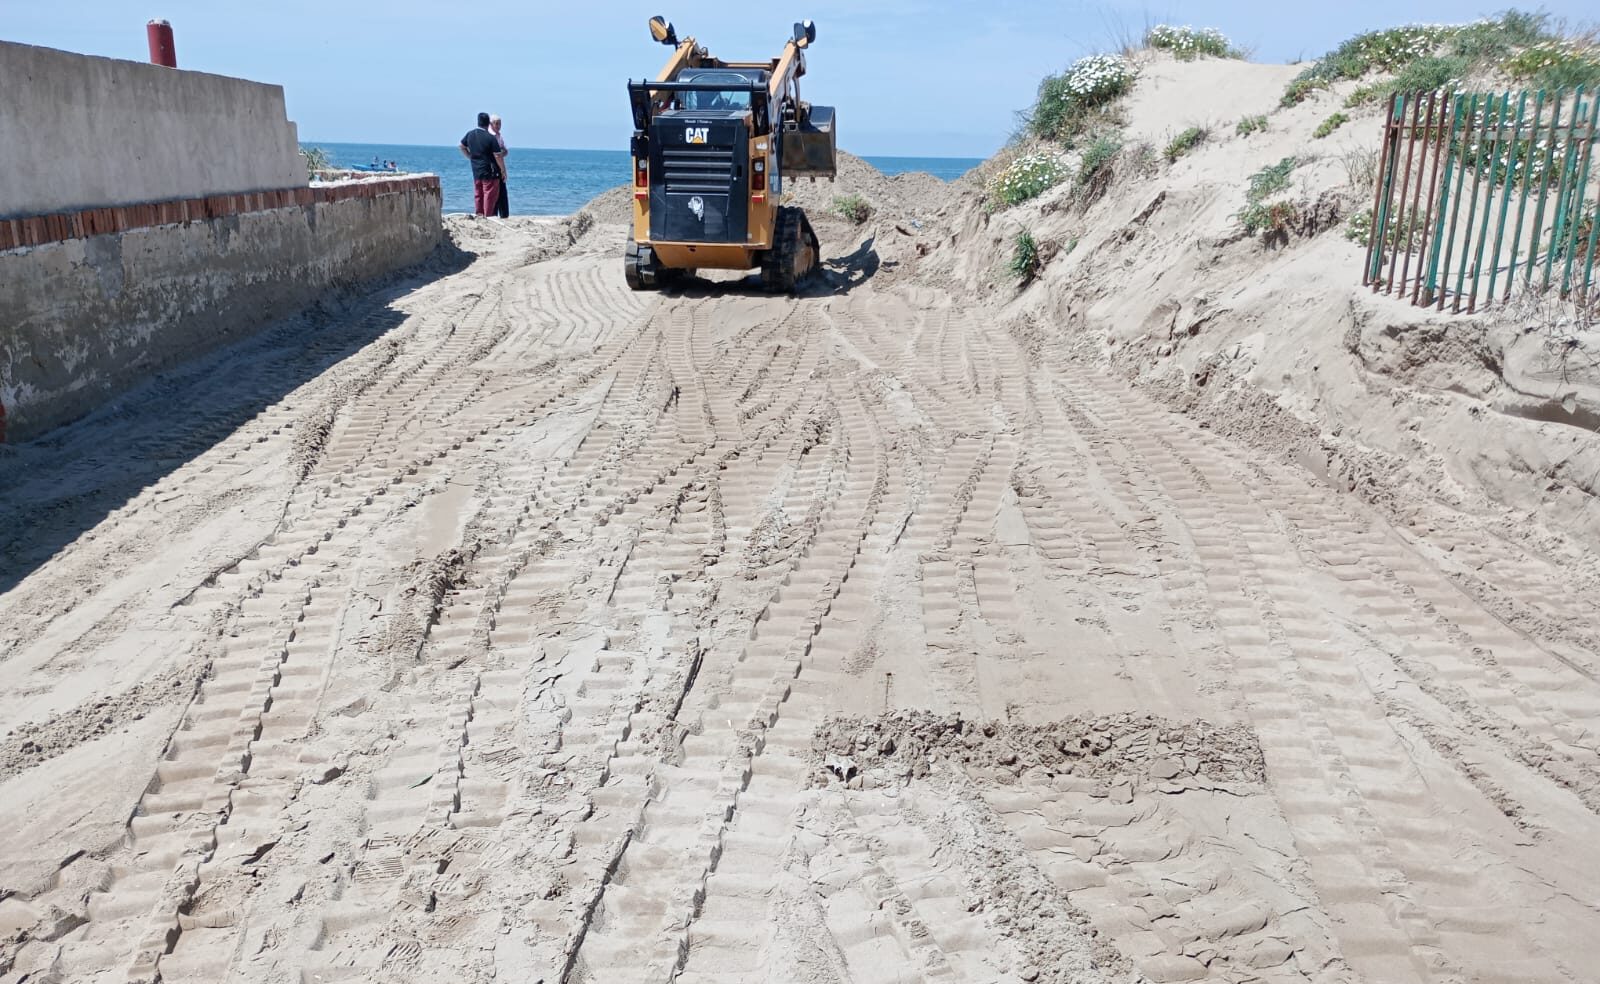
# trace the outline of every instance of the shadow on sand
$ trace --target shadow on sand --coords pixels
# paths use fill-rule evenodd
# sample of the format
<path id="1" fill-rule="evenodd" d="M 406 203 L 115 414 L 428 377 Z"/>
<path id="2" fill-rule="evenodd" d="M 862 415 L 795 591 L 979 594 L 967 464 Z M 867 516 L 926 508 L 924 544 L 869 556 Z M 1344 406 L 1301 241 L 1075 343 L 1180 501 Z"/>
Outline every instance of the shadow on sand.
<path id="1" fill-rule="evenodd" d="M 90 414 L 25 443 L 0 447 L 0 596 L 14 588 L 30 574 L 143 490 L 202 454 L 265 409 L 399 325 L 405 317 L 391 302 L 419 286 L 463 270 L 475 257 L 446 240 L 422 263 L 375 282 L 332 291 L 314 306 L 243 339 L 156 374 L 144 382 L 111 398 Z"/>
<path id="2" fill-rule="evenodd" d="M 845 295 L 875 275 L 881 265 L 875 247 L 875 237 L 868 237 L 853 251 L 845 255 L 824 259 L 819 270 L 805 281 L 796 291 L 795 296 L 809 298 Z M 750 273 L 736 279 L 713 280 L 700 276 L 691 276 L 662 289 L 664 295 L 697 298 L 733 296 L 772 296 L 761 286 L 758 274 Z"/>

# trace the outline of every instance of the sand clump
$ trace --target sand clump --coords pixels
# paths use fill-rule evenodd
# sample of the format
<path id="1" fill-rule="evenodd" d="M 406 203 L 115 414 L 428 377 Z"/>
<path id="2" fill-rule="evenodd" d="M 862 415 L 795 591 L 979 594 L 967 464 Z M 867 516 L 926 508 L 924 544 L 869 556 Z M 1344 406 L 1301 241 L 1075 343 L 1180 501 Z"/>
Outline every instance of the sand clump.
<path id="1" fill-rule="evenodd" d="M 1011 779 L 1032 771 L 1090 779 L 1112 779 L 1136 774 L 1162 783 L 1180 783 L 1191 778 L 1229 783 L 1261 783 L 1266 772 L 1259 742 L 1247 726 L 1165 721 L 1150 715 L 1122 714 L 1084 718 L 1072 717 L 1042 725 L 970 720 L 961 716 L 912 711 L 870 718 L 832 717 L 818 728 L 812 743 L 819 774 L 848 781 L 858 774 L 894 775 L 906 780 L 928 777 L 939 762 L 950 762 L 984 776 Z"/>

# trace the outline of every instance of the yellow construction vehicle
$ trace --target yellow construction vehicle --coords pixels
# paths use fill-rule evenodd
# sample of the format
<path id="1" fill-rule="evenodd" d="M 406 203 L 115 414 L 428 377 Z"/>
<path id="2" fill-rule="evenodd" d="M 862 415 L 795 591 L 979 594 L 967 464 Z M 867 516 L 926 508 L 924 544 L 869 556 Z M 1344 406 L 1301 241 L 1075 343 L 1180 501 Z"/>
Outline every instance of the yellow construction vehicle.
<path id="1" fill-rule="evenodd" d="M 627 83 L 635 131 L 631 143 L 633 186 L 632 231 L 625 255 L 626 282 L 635 290 L 658 288 L 698 268 L 737 270 L 760 269 L 764 288 L 787 293 L 819 266 L 819 243 L 802 210 L 781 204 L 785 182 L 800 177 L 835 177 L 836 141 L 833 109 L 801 101 L 798 81 L 805 73 L 804 51 L 816 38 L 812 22 L 798 23 L 779 57 L 763 62 L 730 62 L 715 58 L 692 37 L 679 41 L 672 25 L 659 16 L 649 21 L 652 38 L 675 49 L 656 80 Z"/>

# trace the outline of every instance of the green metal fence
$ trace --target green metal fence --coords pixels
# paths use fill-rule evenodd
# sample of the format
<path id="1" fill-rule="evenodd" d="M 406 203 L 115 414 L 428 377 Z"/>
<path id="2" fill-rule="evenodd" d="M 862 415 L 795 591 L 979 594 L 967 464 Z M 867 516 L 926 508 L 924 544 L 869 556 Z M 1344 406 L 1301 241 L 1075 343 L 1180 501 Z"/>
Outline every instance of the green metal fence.
<path id="1" fill-rule="evenodd" d="M 1362 282 L 1376 291 L 1408 297 L 1414 305 L 1469 312 L 1509 299 L 1514 287 L 1559 293 L 1586 303 L 1600 294 L 1594 277 L 1600 232 L 1595 209 L 1600 176 L 1590 182 L 1591 160 L 1600 120 L 1600 92 L 1576 90 L 1395 94 L 1388 103 Z"/>

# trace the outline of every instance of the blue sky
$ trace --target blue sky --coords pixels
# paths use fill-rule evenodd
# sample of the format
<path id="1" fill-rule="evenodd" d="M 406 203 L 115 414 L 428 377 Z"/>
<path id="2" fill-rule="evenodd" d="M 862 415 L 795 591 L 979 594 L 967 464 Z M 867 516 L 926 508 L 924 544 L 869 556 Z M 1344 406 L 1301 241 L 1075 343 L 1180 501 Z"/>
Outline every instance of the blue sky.
<path id="1" fill-rule="evenodd" d="M 165 0 L 135 7 L 124 0 L 74 0 L 69 6 L 33 0 L 0 0 L 0 39 L 145 61 L 144 21 L 155 15 L 173 22 L 180 67 L 282 84 L 302 140 L 442 144 L 454 143 L 479 109 L 502 113 L 512 145 L 560 148 L 621 148 L 631 132 L 623 81 L 656 74 L 668 51 L 648 40 L 647 16 L 661 12 L 724 58 L 763 58 L 777 54 L 795 19 L 809 16 L 819 27 L 802 93 L 813 101 L 838 107 L 842 147 L 868 155 L 986 156 L 1003 143 L 1042 76 L 1160 21 L 1218 27 L 1264 62 L 1313 58 L 1358 31 L 1416 21 L 1460 22 L 1501 8 L 1435 0 L 1402 4 L 1358 0 L 1339 4 L 1271 2 L 1109 3 L 992 0 L 979 4 L 800 0 L 793 5 L 712 3 L 694 0 L 458 3 L 426 0 L 245 4 L 216 0 Z M 1541 9 L 1573 21 L 1593 16 L 1591 1 L 1558 0 Z"/>

